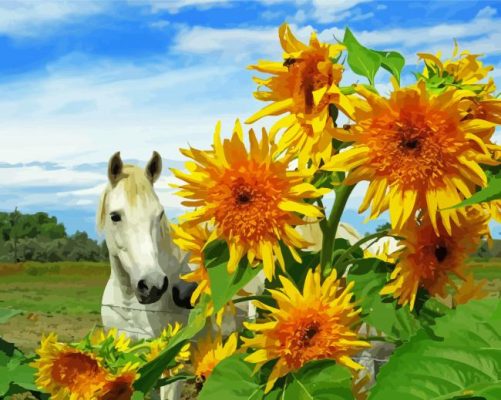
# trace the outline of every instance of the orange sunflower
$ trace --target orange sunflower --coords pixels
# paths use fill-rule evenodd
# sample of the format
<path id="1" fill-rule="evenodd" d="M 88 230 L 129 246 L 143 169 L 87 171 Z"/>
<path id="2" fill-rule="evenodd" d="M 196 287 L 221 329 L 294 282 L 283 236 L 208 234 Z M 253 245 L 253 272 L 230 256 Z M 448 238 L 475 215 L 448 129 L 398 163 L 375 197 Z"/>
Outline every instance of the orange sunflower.
<path id="1" fill-rule="evenodd" d="M 127 363 L 120 371 L 117 375 L 110 375 L 106 378 L 106 382 L 105 384 L 99 393 L 98 400 L 131 400 L 134 391 L 133 386 L 134 381 L 139 377 L 137 370 L 139 368 L 139 364 Z"/>
<path id="2" fill-rule="evenodd" d="M 426 289 L 432 296 L 437 295 L 445 298 L 447 286 L 457 287 L 451 278 L 453 274 L 467 282 L 467 267 L 465 261 L 478 247 L 482 238 L 490 238 L 488 223 L 491 215 L 482 207 L 477 206 L 466 209 L 466 215 L 461 217 L 460 226 L 454 226 L 450 236 L 441 228 L 437 234 L 429 218 L 425 217 L 420 224 L 412 227 L 408 226 L 398 234 L 405 238 L 402 249 L 398 255 L 398 262 L 390 277 L 391 281 L 381 290 L 381 294 L 393 295 L 393 297 L 398 299 L 398 303 L 404 305 L 409 304 L 411 311 L 414 307 L 417 292 L 420 287 Z"/>
<path id="3" fill-rule="evenodd" d="M 205 151 L 194 149 L 181 151 L 196 162 L 185 163 L 189 173 L 173 170 L 175 176 L 187 183 L 176 187 L 182 188 L 178 194 L 186 198 L 183 205 L 197 207 L 195 211 L 187 214 L 182 217 L 189 226 L 207 222 L 215 227 L 208 241 L 218 238 L 225 240 L 228 244 L 230 256 L 228 263 L 228 272 L 233 273 L 246 253 L 249 261 L 252 265 L 255 259 L 262 260 L 266 276 L 270 281 L 274 274 L 275 257 L 283 269 L 284 262 L 279 242 L 281 240 L 290 250 L 294 257 L 300 260 L 295 248 L 303 248 L 309 245 L 295 230 L 293 226 L 305 223 L 297 214 L 318 218 L 324 217 L 322 213 L 316 206 L 304 202 L 304 199 L 316 198 L 327 192 L 327 189 L 318 189 L 305 181 L 305 177 L 311 177 L 312 171 L 287 171 L 291 156 L 286 155 L 280 158 L 272 158 L 276 146 L 269 143 L 268 136 L 264 130 L 259 143 L 253 131 L 249 131 L 250 151 L 245 148 L 241 126 L 237 120 L 232 138 L 221 142 L 219 123 L 217 126 L 214 138 L 213 150 Z"/>
<path id="4" fill-rule="evenodd" d="M 279 141 L 277 151 L 280 152 L 286 149 L 299 154 L 299 166 L 303 167 L 310 157 L 317 166 L 321 159 L 327 160 L 332 155 L 332 130 L 333 124 L 329 116 L 329 105 L 334 104 L 349 116 L 353 110 L 348 98 L 340 92 L 338 85 L 341 80 L 344 67 L 336 62 L 345 46 L 338 44 L 319 43 L 315 33 L 311 34 L 309 46 L 295 39 L 287 23 L 279 27 L 279 37 L 284 53 L 284 62 L 262 61 L 248 68 L 273 75 L 269 79 L 253 78 L 260 87 L 266 87 L 267 91 L 258 90 L 253 95 L 259 100 L 273 102 L 250 117 L 245 123 L 252 123 L 265 116 L 273 116 L 289 113 L 278 121 L 270 130 L 271 141 L 280 130 L 286 129 Z"/>
<path id="5" fill-rule="evenodd" d="M 80 351 L 57 341 L 57 335 L 53 333 L 42 339 L 39 349 L 36 351 L 39 357 L 32 365 L 37 368 L 36 381 L 37 386 L 51 395 L 51 399 L 56 400 L 97 400 L 97 394 L 102 388 L 106 384 L 107 372 L 101 364 L 101 360 L 93 354 Z"/>
<path id="6" fill-rule="evenodd" d="M 270 392 L 277 379 L 301 367 L 309 361 L 323 359 L 334 359 L 339 364 L 346 366 L 354 371 L 364 368 L 352 360 L 351 356 L 370 346 L 370 344 L 357 338 L 357 334 L 353 329 L 359 322 L 360 309 L 356 309 L 355 304 L 351 302 L 353 282 L 345 288 L 340 287 L 335 270 L 321 284 L 321 272 L 319 267 L 316 271 L 308 270 L 302 294 L 291 281 L 282 276 L 279 277 L 283 288 L 269 291 L 277 303 L 277 308 L 256 301 L 257 307 L 270 313 L 266 320 L 260 323 L 244 323 L 247 328 L 258 333 L 252 338 L 242 338 L 245 347 L 254 349 L 256 351 L 247 357 L 246 361 L 257 364 L 257 368 L 271 360 L 278 359 L 270 375 L 264 393 Z"/>
<path id="7" fill-rule="evenodd" d="M 356 124 L 347 132 L 338 129 L 337 135 L 340 139 L 354 143 L 353 147 L 334 156 L 322 169 L 333 171 L 350 171 L 344 183 L 351 185 L 363 180 L 371 182 L 359 210 L 361 212 L 372 206 L 370 218 L 374 218 L 389 208 L 391 224 L 394 229 L 401 229 L 408 220 L 413 219 L 417 209 L 427 209 L 433 226 L 438 234 L 437 219 L 438 213 L 447 233 L 451 233 L 451 220 L 459 224 L 458 217 L 462 210 L 448 209 L 473 194 L 476 186 L 485 187 L 487 183 L 486 176 L 479 163 L 497 165 L 485 143 L 486 138 L 476 135 L 484 132 L 488 122 L 479 119 L 463 120 L 458 105 L 465 92 L 452 89 L 436 95 L 428 93 L 424 81 L 419 81 L 416 86 L 405 88 L 396 88 L 389 99 L 381 97 L 360 86 L 357 90 L 366 100 L 358 100 L 354 117 Z"/>

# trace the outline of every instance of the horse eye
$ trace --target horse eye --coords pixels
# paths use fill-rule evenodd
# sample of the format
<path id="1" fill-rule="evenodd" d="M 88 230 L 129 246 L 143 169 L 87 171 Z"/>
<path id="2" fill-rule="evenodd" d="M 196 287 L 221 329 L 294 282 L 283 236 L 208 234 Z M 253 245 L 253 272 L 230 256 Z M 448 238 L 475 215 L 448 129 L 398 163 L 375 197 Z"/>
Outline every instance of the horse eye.
<path id="1" fill-rule="evenodd" d="M 121 216 L 117 213 L 111 213 L 111 219 L 113 222 L 117 222 L 121 221 Z"/>
<path id="2" fill-rule="evenodd" d="M 163 210 L 162 209 L 161 215 L 160 213 L 159 220 L 161 220 L 163 218 L 164 214 L 165 214 Z"/>

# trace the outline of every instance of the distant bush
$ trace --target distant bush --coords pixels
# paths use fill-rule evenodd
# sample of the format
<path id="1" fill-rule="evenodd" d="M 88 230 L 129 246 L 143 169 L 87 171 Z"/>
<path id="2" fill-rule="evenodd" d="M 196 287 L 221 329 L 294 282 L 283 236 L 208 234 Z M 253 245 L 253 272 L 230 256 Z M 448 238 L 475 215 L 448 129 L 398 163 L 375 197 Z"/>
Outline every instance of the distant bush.
<path id="1" fill-rule="evenodd" d="M 16 210 L 11 213 L 0 212 L 0 262 L 13 262 L 35 261 L 46 262 L 69 261 L 103 261 L 108 260 L 108 252 L 105 242 L 100 244 L 96 241 L 88 237 L 88 233 L 78 231 L 72 235 L 68 236 L 64 225 L 58 222 L 56 218 L 42 212 L 31 214 L 23 214 Z"/>

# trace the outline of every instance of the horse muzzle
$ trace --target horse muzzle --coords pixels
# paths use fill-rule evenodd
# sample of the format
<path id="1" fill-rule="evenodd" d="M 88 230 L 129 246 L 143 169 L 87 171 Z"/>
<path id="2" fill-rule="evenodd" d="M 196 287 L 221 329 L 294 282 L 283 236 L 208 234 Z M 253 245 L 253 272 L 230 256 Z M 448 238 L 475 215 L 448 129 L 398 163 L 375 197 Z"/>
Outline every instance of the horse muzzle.
<path id="1" fill-rule="evenodd" d="M 183 281 L 179 281 L 179 282 L 173 285 L 172 291 L 173 301 L 178 307 L 188 309 L 192 309 L 193 307 L 191 303 L 191 297 L 198 285 L 195 283 L 188 283 Z"/>
<path id="2" fill-rule="evenodd" d="M 151 304 L 157 302 L 167 290 L 169 285 L 168 278 L 164 277 L 163 283 L 160 288 L 156 286 L 148 284 L 146 280 L 142 279 L 138 283 L 136 291 L 136 296 L 140 304 Z"/>

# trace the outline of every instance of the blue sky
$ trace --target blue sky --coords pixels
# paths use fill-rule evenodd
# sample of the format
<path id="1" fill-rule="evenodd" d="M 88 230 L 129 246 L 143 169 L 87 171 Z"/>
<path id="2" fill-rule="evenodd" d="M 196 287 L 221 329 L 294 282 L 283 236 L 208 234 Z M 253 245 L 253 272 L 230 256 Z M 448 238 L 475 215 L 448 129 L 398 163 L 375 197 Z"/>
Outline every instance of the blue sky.
<path id="1" fill-rule="evenodd" d="M 277 39 L 277 26 L 288 21 L 300 38 L 307 39 L 313 28 L 325 42 L 342 37 L 344 28 L 349 26 L 361 42 L 371 48 L 400 51 L 408 58 L 403 81 L 410 82 L 412 71 L 420 70 L 415 53 L 419 51 L 451 53 L 454 37 L 462 48 L 488 55 L 483 59 L 496 68 L 493 74 L 499 88 L 501 80 L 501 1 L 485 1 L 264 0 L 246 1 L 214 0 L 131 0 L 127 1 L 85 0 L 66 1 L 8 0 L 0 2 L 0 210 L 46 211 L 59 217 L 72 232 L 82 228 L 95 237 L 94 216 L 98 197 L 106 181 L 106 163 L 111 154 L 120 149 L 125 159 L 144 164 L 154 149 L 163 155 L 166 167 L 180 166 L 183 159 L 177 148 L 189 145 L 204 148 L 209 147 L 215 122 L 222 119 L 224 131 L 229 132 L 236 117 L 244 119 L 263 105 L 252 98 L 254 86 L 246 66 L 261 58 L 278 59 L 282 54 Z M 179 215 L 183 210 L 168 184 L 174 180 L 166 168 L 156 187 L 169 216 Z M 366 225 L 356 212 L 365 188 L 362 184 L 350 199 L 345 219 L 363 233 L 374 229 L 381 221 Z M 376 78 L 381 92 L 388 92 L 388 77 L 383 73 Z M 501 227 L 493 226 L 494 236 L 501 237 Z M 256 126 L 270 126 L 272 120 L 265 120 Z"/>

